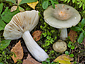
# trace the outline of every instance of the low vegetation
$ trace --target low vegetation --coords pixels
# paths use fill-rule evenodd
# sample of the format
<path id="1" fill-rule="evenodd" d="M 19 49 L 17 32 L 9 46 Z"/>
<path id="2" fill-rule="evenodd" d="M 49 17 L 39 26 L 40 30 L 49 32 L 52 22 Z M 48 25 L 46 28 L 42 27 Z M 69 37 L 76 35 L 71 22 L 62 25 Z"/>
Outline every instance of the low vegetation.
<path id="1" fill-rule="evenodd" d="M 13 16 L 19 12 L 23 10 L 23 11 L 27 11 L 27 10 L 33 10 L 33 8 L 30 7 L 27 3 L 32 3 L 32 2 L 35 2 L 38 1 L 38 3 L 36 4 L 35 10 L 38 10 L 39 11 L 39 16 L 40 18 L 39 18 L 39 22 L 38 25 L 31 31 L 31 35 L 34 31 L 40 30 L 42 33 L 39 41 L 37 41 L 38 45 L 41 46 L 41 48 L 43 48 L 45 51 L 49 55 L 49 58 L 46 61 L 41 62 L 42 64 L 58 64 L 63 62 L 57 61 L 60 55 L 61 56 L 62 54 L 65 54 L 73 59 L 71 63 L 73 63 L 73 64 L 84 64 L 85 63 L 85 1 L 84 0 L 0 0 L 0 64 L 22 64 L 23 63 L 23 60 L 27 58 L 27 55 L 28 55 L 29 51 L 26 52 L 26 51 L 24 51 L 24 56 L 23 56 L 24 58 L 22 60 L 18 60 L 18 62 L 17 63 L 14 63 L 14 62 L 11 57 L 13 54 L 16 54 L 10 51 L 14 45 L 16 44 L 18 41 L 21 40 L 21 45 L 22 45 L 22 47 L 24 47 L 25 46 L 25 50 L 27 50 L 26 47 L 22 38 L 18 39 L 18 40 L 14 40 L 12 41 L 12 40 L 5 40 L 3 36 L 3 31 L 4 31 L 4 29 L 7 23 L 9 23 Z M 65 41 L 67 43 L 67 50 L 65 52 L 61 53 L 54 51 L 54 49 L 52 48 L 53 44 L 57 41 L 59 40 L 59 37 L 60 37 L 60 31 L 56 28 L 50 26 L 44 21 L 43 13 L 45 9 L 47 9 L 49 6 L 52 5 L 54 9 L 55 8 L 55 4 L 62 4 L 63 3 L 63 4 L 66 4 L 71 6 L 76 9 L 80 14 L 81 15 L 81 19 L 80 22 L 78 23 L 78 25 L 75 26 L 75 27 L 68 28 L 68 34 L 70 32 L 70 30 L 72 30 L 76 32 L 77 36 L 76 36 L 76 39 L 75 39 L 75 35 L 73 35 L 71 32 L 70 34 L 72 34 L 71 36 L 68 36 L 68 38 Z M 16 10 L 14 10 L 13 12 L 11 12 L 11 9 L 13 6 L 17 6 Z M 70 37 L 74 36 L 74 38 L 70 39 Z M 16 2 L 18 2 L 18 1 L 21 2 L 18 4 Z M 57 59 L 55 63 L 54 60 Z M 75 39 L 74 41 L 71 40 Z M 19 9 L 19 7 L 22 7 Z M 64 57 L 64 60 L 66 57 Z M 68 60 L 70 62 L 71 60 Z M 70 64 L 70 63 L 67 63 Z M 23 48 L 24 49 L 24 48 Z M 16 56 L 16 55 L 15 55 Z M 58 57 L 58 58 L 57 58 Z M 67 58 L 68 59 L 68 58 Z M 67 62 L 67 61 L 66 62 Z"/>

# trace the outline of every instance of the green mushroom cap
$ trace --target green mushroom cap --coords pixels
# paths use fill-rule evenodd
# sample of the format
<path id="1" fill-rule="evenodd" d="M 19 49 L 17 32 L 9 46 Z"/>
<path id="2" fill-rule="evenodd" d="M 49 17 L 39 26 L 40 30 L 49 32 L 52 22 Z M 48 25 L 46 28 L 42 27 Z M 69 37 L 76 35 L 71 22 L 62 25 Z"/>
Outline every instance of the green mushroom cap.
<path id="1" fill-rule="evenodd" d="M 64 4 L 56 4 L 55 6 L 55 10 L 52 6 L 49 6 L 44 12 L 44 18 L 45 22 L 49 24 L 51 26 L 57 28 L 67 28 L 77 25 L 81 19 L 81 17 L 78 11 L 72 7 Z"/>

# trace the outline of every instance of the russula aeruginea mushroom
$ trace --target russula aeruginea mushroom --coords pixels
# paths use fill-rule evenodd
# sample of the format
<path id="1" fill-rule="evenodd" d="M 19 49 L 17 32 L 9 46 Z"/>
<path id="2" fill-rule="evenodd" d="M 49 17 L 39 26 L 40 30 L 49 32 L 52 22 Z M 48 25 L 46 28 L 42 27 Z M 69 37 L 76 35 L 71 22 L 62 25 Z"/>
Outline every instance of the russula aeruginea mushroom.
<path id="1" fill-rule="evenodd" d="M 63 53 L 67 48 L 67 44 L 63 41 L 61 40 L 59 40 L 53 44 L 53 49 L 57 52 Z"/>
<path id="2" fill-rule="evenodd" d="M 51 26 L 59 29 L 61 33 L 60 32 L 60 37 L 63 41 L 64 40 L 68 37 L 67 34 L 67 28 L 77 25 L 81 19 L 81 17 L 78 11 L 72 7 L 64 4 L 57 4 L 55 5 L 55 9 L 51 6 L 50 6 L 45 10 L 43 16 L 44 14 L 44 19 L 46 23 L 47 23 Z"/>
<path id="3" fill-rule="evenodd" d="M 5 39 L 12 39 L 10 40 L 18 39 L 22 37 L 24 40 L 27 47 L 29 51 L 34 57 L 36 59 L 39 61 L 45 61 L 48 57 L 47 53 L 35 42 L 30 33 L 31 30 L 38 24 L 39 18 L 38 11 L 34 10 L 30 11 L 28 11 L 17 13 L 19 14 L 14 15 L 10 22 L 6 25 L 4 31 L 3 35 Z"/>

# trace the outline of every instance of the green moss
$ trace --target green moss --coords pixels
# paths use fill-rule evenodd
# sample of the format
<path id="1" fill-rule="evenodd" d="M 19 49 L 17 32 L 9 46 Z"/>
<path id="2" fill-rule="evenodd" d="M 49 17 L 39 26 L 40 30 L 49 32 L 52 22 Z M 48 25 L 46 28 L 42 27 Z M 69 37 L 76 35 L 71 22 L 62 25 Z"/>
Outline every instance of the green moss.
<path id="1" fill-rule="evenodd" d="M 39 45 L 48 53 L 49 57 L 46 62 L 42 62 L 42 64 L 60 64 L 58 63 L 51 62 L 60 55 L 61 55 L 61 53 L 55 52 L 52 47 L 53 43 L 55 43 L 59 38 L 60 34 L 59 30 L 48 25 L 44 20 L 43 14 L 44 10 L 42 7 L 44 5 L 42 5 L 44 1 L 44 0 L 43 0 L 39 0 L 39 2 L 36 7 L 36 11 L 37 10 L 39 11 L 39 15 L 40 17 L 38 25 L 35 27 L 33 31 L 37 30 L 41 30 L 42 32 L 41 38 L 38 42 Z M 46 1 L 48 1 L 47 7 L 51 5 L 53 5 L 54 8 L 54 4 L 62 3 L 67 4 L 71 6 L 72 6 L 80 12 L 78 13 L 81 13 L 82 18 L 83 18 L 81 22 L 78 22 L 80 23 L 76 26 L 74 26 L 78 28 L 76 29 L 78 34 L 78 37 L 81 37 L 76 40 L 80 39 L 79 40 L 79 42 L 83 43 L 80 41 L 82 40 L 83 42 L 82 36 L 83 35 L 79 36 L 82 32 L 84 36 L 85 30 L 85 26 L 84 24 L 85 20 L 84 22 L 85 16 L 85 10 L 84 12 L 85 8 L 84 9 L 85 5 L 83 1 L 83 0 L 78 4 L 76 1 L 78 0 L 61 0 L 63 1 L 59 0 L 45 0 Z M 0 10 L 1 14 L 0 15 L 0 30 L 4 29 L 4 28 L 6 24 L 7 23 L 9 22 L 13 15 L 19 12 L 20 11 L 16 11 L 12 13 L 10 13 L 10 9 L 14 4 L 10 2 L 7 2 L 3 0 L 0 0 L 0 3 L 3 3 L 3 8 L 1 4 Z M 71 57 L 75 57 L 74 58 L 75 63 L 77 60 L 76 60 L 78 56 L 78 55 L 82 57 L 82 59 L 85 55 L 84 51 L 85 52 L 83 44 L 79 44 L 77 41 L 74 43 L 70 41 L 69 36 L 66 41 L 68 46 L 67 51 L 64 52 L 63 55 L 64 53 L 71 56 Z M 7 47 L 6 49 L 0 50 L 0 60 L 1 64 L 14 64 L 14 63 L 11 59 L 12 54 Z M 20 5 L 18 6 L 20 6 L 26 10 L 26 11 L 29 10 L 34 10 L 25 3 Z M 23 62 L 20 61 L 16 64 L 19 64 Z M 3 31 L 0 31 L 0 32 L 4 33 L 3 32 Z M 70 30 L 70 29 L 71 28 L 67 29 Z M 83 5 L 80 4 L 82 3 Z M 0 34 L 1 36 L 1 33 Z M 2 38 L 1 39 L 2 41 Z"/>

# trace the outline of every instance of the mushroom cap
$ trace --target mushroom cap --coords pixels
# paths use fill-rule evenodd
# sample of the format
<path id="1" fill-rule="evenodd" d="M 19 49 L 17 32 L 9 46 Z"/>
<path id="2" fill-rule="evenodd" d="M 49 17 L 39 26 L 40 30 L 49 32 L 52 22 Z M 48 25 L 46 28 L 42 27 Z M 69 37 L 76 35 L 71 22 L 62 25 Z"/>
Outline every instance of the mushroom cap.
<path id="1" fill-rule="evenodd" d="M 63 53 L 67 48 L 67 46 L 66 42 L 62 41 L 63 40 L 59 40 L 53 44 L 53 49 L 57 52 Z"/>
<path id="2" fill-rule="evenodd" d="M 46 23 L 47 23 L 51 26 L 57 28 L 68 28 L 74 26 L 78 24 L 81 18 L 81 17 L 78 11 L 72 7 L 64 4 L 57 4 L 55 5 L 55 9 L 51 6 L 50 6 L 45 10 L 43 16 L 44 14 L 44 19 Z"/>
<path id="3" fill-rule="evenodd" d="M 21 37 L 22 37 L 23 33 L 26 31 L 30 31 L 38 24 L 39 18 L 38 11 L 34 10 L 30 11 L 28 11 L 17 13 L 16 16 L 15 14 L 11 20 L 5 27 L 3 35 L 5 39 L 11 39 L 12 40 L 17 39 Z"/>

